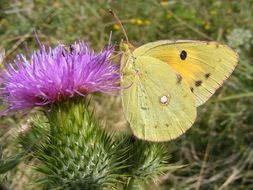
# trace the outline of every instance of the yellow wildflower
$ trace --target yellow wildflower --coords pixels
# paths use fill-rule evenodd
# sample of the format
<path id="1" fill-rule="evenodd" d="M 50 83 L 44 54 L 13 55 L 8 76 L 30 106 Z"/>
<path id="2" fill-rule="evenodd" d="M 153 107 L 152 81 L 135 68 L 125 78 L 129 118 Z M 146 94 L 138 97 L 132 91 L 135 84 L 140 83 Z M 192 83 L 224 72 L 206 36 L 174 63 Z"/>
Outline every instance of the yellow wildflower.
<path id="1" fill-rule="evenodd" d="M 164 6 L 168 6 L 168 2 L 169 4 L 168 0 L 162 0 L 160 3 L 160 5 Z"/>
<path id="2" fill-rule="evenodd" d="M 128 21 L 132 24 L 135 24 L 136 23 L 136 19 L 130 19 L 130 21 Z"/>
<path id="3" fill-rule="evenodd" d="M 203 23 L 203 25 L 204 29 L 209 30 L 210 28 L 210 23 L 206 21 Z"/>
<path id="4" fill-rule="evenodd" d="M 114 24 L 113 27 L 114 30 L 119 30 L 120 28 L 119 24 Z"/>
<path id="5" fill-rule="evenodd" d="M 135 19 L 131 19 L 128 21 L 132 24 L 141 26 L 142 25 L 149 25 L 150 23 L 150 21 L 146 19 L 143 19 L 137 18 Z"/>
<path id="6" fill-rule="evenodd" d="M 136 24 L 139 25 L 143 25 L 143 20 L 141 19 L 136 19 Z"/>
<path id="7" fill-rule="evenodd" d="M 148 20 L 144 20 L 144 24 L 147 25 L 151 24 L 150 23 L 150 21 Z"/>

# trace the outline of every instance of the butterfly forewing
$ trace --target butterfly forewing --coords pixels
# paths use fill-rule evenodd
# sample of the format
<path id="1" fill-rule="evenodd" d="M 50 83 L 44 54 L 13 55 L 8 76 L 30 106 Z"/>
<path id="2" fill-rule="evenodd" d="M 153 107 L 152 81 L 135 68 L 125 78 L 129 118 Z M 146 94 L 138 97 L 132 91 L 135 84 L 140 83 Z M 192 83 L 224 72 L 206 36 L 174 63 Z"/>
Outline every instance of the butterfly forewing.
<path id="1" fill-rule="evenodd" d="M 155 58 L 144 56 L 140 56 L 136 58 L 135 63 L 134 62 L 135 67 L 133 68 L 126 69 L 122 79 L 122 86 L 129 86 L 129 87 L 123 89 L 123 94 L 122 98 L 123 102 L 123 107 L 126 117 L 130 124 L 133 132 L 138 138 L 151 141 L 164 141 L 173 139 L 184 133 L 187 129 L 191 127 L 196 117 L 196 109 L 194 97 L 191 92 L 186 82 L 180 79 L 178 74 L 167 64 Z M 129 83 L 132 83 L 130 87 Z"/>
<path id="2" fill-rule="evenodd" d="M 195 96 L 196 106 L 200 105 L 207 101 L 211 96 L 223 83 L 230 75 L 234 69 L 238 61 L 238 57 L 237 53 L 227 46 L 219 44 L 215 42 L 189 41 L 176 41 L 176 42 L 164 40 L 165 41 L 159 41 L 146 44 L 138 48 L 134 52 L 134 56 L 150 56 L 158 59 L 165 62 L 171 66 L 188 84 L 191 91 Z"/>

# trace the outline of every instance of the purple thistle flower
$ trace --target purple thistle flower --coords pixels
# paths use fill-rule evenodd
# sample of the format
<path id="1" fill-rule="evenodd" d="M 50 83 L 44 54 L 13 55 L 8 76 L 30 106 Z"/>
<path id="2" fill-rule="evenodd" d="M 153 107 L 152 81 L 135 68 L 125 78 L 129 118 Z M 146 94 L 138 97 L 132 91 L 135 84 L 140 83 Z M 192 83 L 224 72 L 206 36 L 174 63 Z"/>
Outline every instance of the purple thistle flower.
<path id="1" fill-rule="evenodd" d="M 2 84 L 0 90 L 0 97 L 7 106 L 5 112 L 30 109 L 36 106 L 44 106 L 55 102 L 67 97 L 72 97 L 77 95 L 84 96 L 90 93 L 100 91 L 100 92 L 116 94 L 119 89 L 119 71 L 118 66 L 112 64 L 109 58 L 113 52 L 113 48 L 108 48 L 96 54 L 88 45 L 81 41 L 70 46 L 68 51 L 65 45 L 59 44 L 54 48 L 50 48 L 46 49 L 43 45 L 29 57 L 29 61 L 24 55 L 18 55 L 14 62 L 14 65 L 9 64 L 6 69 L 4 69 L 0 75 L 0 80 Z"/>

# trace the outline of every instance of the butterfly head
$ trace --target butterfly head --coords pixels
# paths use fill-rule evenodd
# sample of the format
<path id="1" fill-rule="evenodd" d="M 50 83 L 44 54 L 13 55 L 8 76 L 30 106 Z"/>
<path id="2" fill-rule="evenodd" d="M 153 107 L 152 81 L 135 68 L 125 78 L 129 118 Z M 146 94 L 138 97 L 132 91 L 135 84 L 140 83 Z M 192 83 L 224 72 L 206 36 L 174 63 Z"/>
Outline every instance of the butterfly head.
<path id="1" fill-rule="evenodd" d="M 120 44 L 120 48 L 122 52 L 121 61 L 121 71 L 123 71 L 129 69 L 132 65 L 133 59 L 131 59 L 135 56 L 133 56 L 133 52 L 135 48 L 133 45 L 128 42 L 122 40 Z"/>
<path id="2" fill-rule="evenodd" d="M 126 41 L 124 41 L 122 40 L 120 44 L 120 48 L 122 52 L 127 53 L 127 52 L 132 53 L 134 51 L 135 47 L 130 43 Z"/>

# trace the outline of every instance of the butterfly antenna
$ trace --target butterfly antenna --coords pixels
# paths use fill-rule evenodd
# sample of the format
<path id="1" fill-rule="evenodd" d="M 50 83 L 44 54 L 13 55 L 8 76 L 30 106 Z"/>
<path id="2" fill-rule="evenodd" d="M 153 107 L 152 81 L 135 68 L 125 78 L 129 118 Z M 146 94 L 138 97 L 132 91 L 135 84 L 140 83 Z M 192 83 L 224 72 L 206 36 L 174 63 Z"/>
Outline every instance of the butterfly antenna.
<path id="1" fill-rule="evenodd" d="M 119 18 L 114 12 L 112 9 L 109 9 L 110 14 L 113 16 L 117 23 L 119 25 L 122 30 L 124 35 L 127 42 L 128 44 L 129 42 L 126 31 L 122 23 Z"/>

